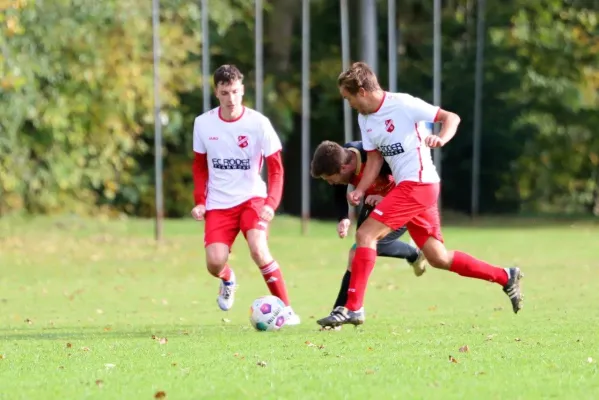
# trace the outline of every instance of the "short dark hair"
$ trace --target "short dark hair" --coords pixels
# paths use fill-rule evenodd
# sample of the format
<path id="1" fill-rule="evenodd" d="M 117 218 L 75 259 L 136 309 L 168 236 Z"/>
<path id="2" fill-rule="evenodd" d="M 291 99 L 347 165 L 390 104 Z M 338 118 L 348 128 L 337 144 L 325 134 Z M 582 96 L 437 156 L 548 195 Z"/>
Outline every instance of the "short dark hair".
<path id="1" fill-rule="evenodd" d="M 352 154 L 350 150 L 343 147 L 337 143 L 328 140 L 322 142 L 315 150 L 311 163 L 311 175 L 315 178 L 319 178 L 324 175 L 330 176 L 341 172 L 342 165 L 348 164 L 351 160 Z"/>
<path id="2" fill-rule="evenodd" d="M 234 65 L 229 64 L 225 64 L 217 68 L 213 74 L 213 81 L 215 89 L 220 83 L 226 85 L 230 84 L 234 81 L 238 80 L 242 81 L 244 77 L 238 68 Z"/>
<path id="3" fill-rule="evenodd" d="M 373 92 L 380 89 L 379 83 L 375 73 L 365 62 L 355 62 L 345 71 L 340 74 L 337 81 L 338 86 L 343 88 L 353 95 L 357 94 L 360 88 L 362 88 L 368 92 Z"/>

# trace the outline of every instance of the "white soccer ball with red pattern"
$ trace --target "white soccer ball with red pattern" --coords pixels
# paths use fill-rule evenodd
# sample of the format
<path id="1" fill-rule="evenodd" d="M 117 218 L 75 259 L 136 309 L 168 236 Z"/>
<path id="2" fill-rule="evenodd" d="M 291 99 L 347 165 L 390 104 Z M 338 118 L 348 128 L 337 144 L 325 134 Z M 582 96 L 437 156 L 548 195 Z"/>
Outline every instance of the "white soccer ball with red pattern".
<path id="1" fill-rule="evenodd" d="M 282 300 L 275 296 L 269 295 L 255 299 L 250 308 L 250 322 L 255 329 L 259 331 L 275 331 L 280 329 L 285 324 L 286 320 L 285 305 Z"/>

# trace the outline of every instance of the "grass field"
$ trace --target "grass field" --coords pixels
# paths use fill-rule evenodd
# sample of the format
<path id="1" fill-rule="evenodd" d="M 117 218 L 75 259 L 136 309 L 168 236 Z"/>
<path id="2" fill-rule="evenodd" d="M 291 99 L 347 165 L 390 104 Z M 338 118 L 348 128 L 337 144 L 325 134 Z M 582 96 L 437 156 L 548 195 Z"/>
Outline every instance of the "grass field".
<path id="1" fill-rule="evenodd" d="M 339 287 L 351 241 L 336 238 L 334 224 L 311 222 L 309 236 L 301 237 L 298 220 L 277 218 L 271 237 L 272 252 L 282 265 L 295 310 L 302 316 L 303 325 L 271 333 L 257 333 L 248 324 L 248 307 L 253 299 L 267 293 L 262 278 L 250 259 L 241 235 L 237 240 L 231 262 L 240 283 L 235 307 L 228 314 L 218 310 L 215 300 L 218 282 L 206 273 L 203 260 L 202 225 L 189 220 L 165 222 L 165 244 L 154 245 L 152 221 L 109 221 L 66 218 L 0 219 L 0 399 L 150 399 L 163 397 L 173 399 L 599 399 L 599 224 L 583 223 L 535 226 L 530 220 L 517 226 L 490 220 L 476 227 L 465 224 L 444 229 L 447 245 L 503 265 L 519 264 L 526 276 L 524 281 L 525 307 L 517 316 L 512 313 L 509 301 L 498 286 L 486 282 L 469 280 L 444 271 L 430 271 L 417 279 L 403 261 L 379 258 L 366 295 L 367 321 L 361 328 L 345 327 L 341 332 L 320 332 L 314 320 L 328 313 Z"/>

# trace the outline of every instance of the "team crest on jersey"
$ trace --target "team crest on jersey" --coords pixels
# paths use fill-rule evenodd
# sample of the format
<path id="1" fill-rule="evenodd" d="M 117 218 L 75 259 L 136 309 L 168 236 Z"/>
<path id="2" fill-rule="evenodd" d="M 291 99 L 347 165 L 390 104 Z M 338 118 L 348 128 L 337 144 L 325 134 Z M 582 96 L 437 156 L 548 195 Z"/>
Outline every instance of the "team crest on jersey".
<path id="1" fill-rule="evenodd" d="M 386 131 L 390 133 L 393 132 L 395 127 L 394 128 L 393 120 L 391 119 L 387 119 L 389 120 L 385 120 L 385 123 Z"/>
<path id="2" fill-rule="evenodd" d="M 238 145 L 240 148 L 244 148 L 248 146 L 249 142 L 249 140 L 247 136 L 238 136 Z"/>

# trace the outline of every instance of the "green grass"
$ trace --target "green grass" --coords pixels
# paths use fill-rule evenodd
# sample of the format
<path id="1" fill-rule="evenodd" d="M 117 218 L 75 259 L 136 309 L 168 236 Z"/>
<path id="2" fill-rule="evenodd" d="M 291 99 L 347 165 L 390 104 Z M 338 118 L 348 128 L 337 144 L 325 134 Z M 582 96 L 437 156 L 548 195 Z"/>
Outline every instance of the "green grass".
<path id="1" fill-rule="evenodd" d="M 0 355 L 0 399 L 152 399 L 158 391 L 164 391 L 168 399 L 454 399 L 590 399 L 599 397 L 599 225 L 583 224 L 535 227 L 530 223 L 515 228 L 495 220 L 477 227 L 467 224 L 444 229 L 447 245 L 502 265 L 520 264 L 525 274 L 525 309 L 514 316 L 507 298 L 496 284 L 466 279 L 444 271 L 431 271 L 416 279 L 403 261 L 379 258 L 366 295 L 367 321 L 363 328 L 345 328 L 339 332 L 319 332 L 314 320 L 328 313 L 337 292 L 351 241 L 337 239 L 333 224 L 312 222 L 309 235 L 302 238 L 298 221 L 279 217 L 271 234 L 271 250 L 282 266 L 296 311 L 303 317 L 303 325 L 273 333 L 255 333 L 248 324 L 248 308 L 254 298 L 268 293 L 259 273 L 251 262 L 242 236 L 237 239 L 231 259 L 240 284 L 235 307 L 227 315 L 216 308 L 217 281 L 204 270 L 202 225 L 191 221 L 166 221 L 166 242 L 157 248 L 152 239 L 152 221 L 108 221 L 66 218 L 0 219 Z M 467 344 L 469 352 L 458 351 Z"/>

